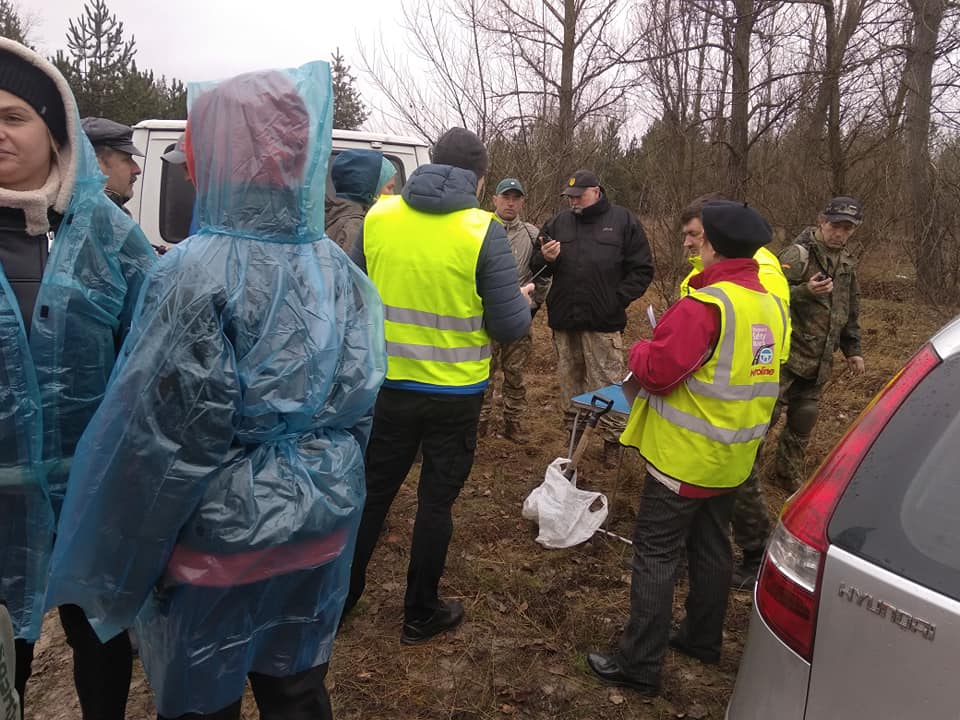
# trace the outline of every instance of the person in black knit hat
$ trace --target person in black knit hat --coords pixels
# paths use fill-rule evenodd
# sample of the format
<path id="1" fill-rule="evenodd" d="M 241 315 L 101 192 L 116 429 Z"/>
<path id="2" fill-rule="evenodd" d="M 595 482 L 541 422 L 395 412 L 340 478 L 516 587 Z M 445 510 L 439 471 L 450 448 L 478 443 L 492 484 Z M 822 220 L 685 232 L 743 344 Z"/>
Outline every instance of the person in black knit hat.
<path id="1" fill-rule="evenodd" d="M 432 162 L 412 172 L 400 195 L 381 198 L 366 215 L 362 234 L 350 255 L 376 285 L 385 307 L 388 371 L 377 400 L 366 460 L 367 495 L 354 555 L 345 615 L 353 609 L 365 590 L 367 569 L 389 510 L 422 445 L 422 464 L 405 596 L 401 643 L 419 644 L 459 625 L 465 616 L 462 602 L 440 598 L 440 582 L 453 529 L 452 508 L 472 468 L 481 408 L 490 373 L 491 341 L 510 343 L 527 333 L 531 320 L 529 297 L 533 284 L 519 288 L 517 269 L 503 226 L 478 203 L 488 162 L 486 149 L 477 135 L 463 128 L 453 128 L 440 137 L 432 151 Z"/>
<path id="2" fill-rule="evenodd" d="M 141 230 L 104 195 L 101 174 L 93 151 L 81 130 L 75 100 L 63 76 L 49 62 L 19 43 L 0 38 L 0 338 L 0 505 L 0 600 L 10 612 L 15 640 L 15 685 L 21 705 L 44 612 L 44 592 L 55 529 L 76 444 L 99 403 L 129 324 L 144 276 L 157 258 Z M 126 632 L 101 643 L 80 607 L 66 604 L 58 609 L 67 639 L 74 652 L 74 676 L 84 720 L 121 720 L 124 716 L 132 665 L 131 645 Z"/>
<path id="3" fill-rule="evenodd" d="M 696 248 L 704 269 L 689 280 L 690 293 L 672 305 L 657 324 L 651 340 L 640 340 L 631 350 L 629 364 L 640 388 L 620 442 L 637 448 L 648 464 L 634 529 L 630 616 L 615 653 L 588 653 L 587 664 L 602 681 L 630 687 L 647 696 L 660 694 L 664 656 L 668 647 L 706 663 L 716 664 L 721 657 L 723 625 L 733 564 L 728 528 L 737 488 L 747 479 L 776 401 L 781 361 L 788 333 L 784 305 L 761 284 L 754 253 L 771 239 L 770 226 L 756 211 L 742 203 L 715 200 L 702 209 L 703 229 Z M 677 569 L 685 549 L 690 580 L 684 619 L 671 637 L 673 595 Z"/>

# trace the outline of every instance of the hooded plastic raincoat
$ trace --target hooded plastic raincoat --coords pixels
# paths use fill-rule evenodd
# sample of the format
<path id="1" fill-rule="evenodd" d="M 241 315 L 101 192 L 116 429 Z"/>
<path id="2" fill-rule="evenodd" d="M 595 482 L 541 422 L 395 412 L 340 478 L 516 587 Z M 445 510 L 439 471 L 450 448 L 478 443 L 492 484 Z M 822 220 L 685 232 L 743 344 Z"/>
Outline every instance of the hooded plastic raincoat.
<path id="1" fill-rule="evenodd" d="M 16 636 L 31 642 L 39 638 L 45 585 L 55 526 L 55 512 L 59 509 L 77 442 L 101 401 L 121 343 L 128 328 L 145 274 L 157 258 L 140 228 L 104 194 L 104 180 L 91 145 L 80 128 L 76 103 L 66 81 L 53 65 L 18 43 L 0 38 L 0 51 L 20 56 L 49 75 L 60 92 L 67 115 L 67 141 L 59 150 L 55 168 L 60 180 L 53 203 L 41 211 L 64 216 L 56 231 L 48 234 L 49 250 L 28 336 L 11 284 L 0 266 L 0 597 L 8 607 Z M 20 208 L 29 193 L 0 192 L 0 206 Z"/>
<path id="2" fill-rule="evenodd" d="M 376 394 L 386 369 L 382 306 L 372 284 L 322 231 L 326 166 L 331 144 L 331 84 L 328 64 L 319 62 L 294 70 L 250 73 L 213 86 L 190 86 L 188 164 L 197 185 L 198 233 L 167 253 L 150 279 L 106 398 L 79 447 L 51 569 L 50 602 L 80 604 L 102 639 L 135 621 L 142 659 L 161 714 L 211 713 L 240 699 L 248 671 L 284 677 L 327 662 L 346 593 L 354 541 L 365 494 L 363 457 Z"/>

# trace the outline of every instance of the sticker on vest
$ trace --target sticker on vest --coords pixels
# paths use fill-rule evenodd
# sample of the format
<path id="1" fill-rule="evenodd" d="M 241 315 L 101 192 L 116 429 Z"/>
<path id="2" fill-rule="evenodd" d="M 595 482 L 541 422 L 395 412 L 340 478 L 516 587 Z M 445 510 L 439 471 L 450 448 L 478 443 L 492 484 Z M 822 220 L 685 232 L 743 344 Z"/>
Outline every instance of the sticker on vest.
<path id="1" fill-rule="evenodd" d="M 774 356 L 773 350 L 774 346 L 774 336 L 772 330 L 766 324 L 752 324 L 752 340 L 753 360 L 752 365 L 757 366 L 772 365 Z M 756 367 L 751 370 L 751 376 L 764 375 L 774 375 L 774 369 L 767 367 Z"/>

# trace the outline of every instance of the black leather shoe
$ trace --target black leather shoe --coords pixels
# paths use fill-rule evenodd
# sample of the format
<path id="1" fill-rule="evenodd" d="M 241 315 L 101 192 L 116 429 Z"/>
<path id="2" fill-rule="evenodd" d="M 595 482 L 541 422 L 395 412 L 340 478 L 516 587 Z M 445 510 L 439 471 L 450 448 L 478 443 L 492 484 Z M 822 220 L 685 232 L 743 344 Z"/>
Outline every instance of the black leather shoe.
<path id="1" fill-rule="evenodd" d="M 614 657 L 597 653 L 588 653 L 587 658 L 587 664 L 596 676 L 607 683 L 632 689 L 646 697 L 654 697 L 659 695 L 660 690 L 659 686 L 637 680 L 625 674 Z"/>
<path id="2" fill-rule="evenodd" d="M 404 622 L 401 634 L 401 643 L 408 645 L 414 645 L 428 641 L 440 633 L 450 630 L 460 625 L 464 618 L 464 609 L 462 603 L 458 601 L 441 601 L 441 605 L 428 619 L 420 621 L 408 621 Z"/>
<path id="3" fill-rule="evenodd" d="M 715 651 L 706 650 L 689 646 L 677 632 L 670 636 L 669 642 L 669 646 L 674 649 L 683 654 L 698 660 L 704 664 L 713 665 L 718 664 L 720 660 L 720 653 Z"/>

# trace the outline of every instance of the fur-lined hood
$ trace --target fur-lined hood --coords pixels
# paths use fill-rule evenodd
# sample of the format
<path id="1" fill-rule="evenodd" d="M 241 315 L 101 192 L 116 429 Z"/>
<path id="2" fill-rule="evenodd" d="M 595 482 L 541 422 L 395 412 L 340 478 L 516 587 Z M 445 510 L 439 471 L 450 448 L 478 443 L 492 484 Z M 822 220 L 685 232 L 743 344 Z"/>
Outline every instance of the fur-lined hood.
<path id="1" fill-rule="evenodd" d="M 106 179 L 100 169 L 92 147 L 81 129 L 77 104 L 66 80 L 53 64 L 20 43 L 0 37 L 0 50 L 13 54 L 36 66 L 53 80 L 60 93 L 66 113 L 67 129 L 67 142 L 59 149 L 57 160 L 46 183 L 42 188 L 32 191 L 14 191 L 0 188 L 0 206 L 21 208 L 25 213 L 28 234 L 41 234 L 49 230 L 47 214 L 49 208 L 60 214 L 65 214 L 72 203 L 75 205 L 90 194 L 102 192 Z"/>

